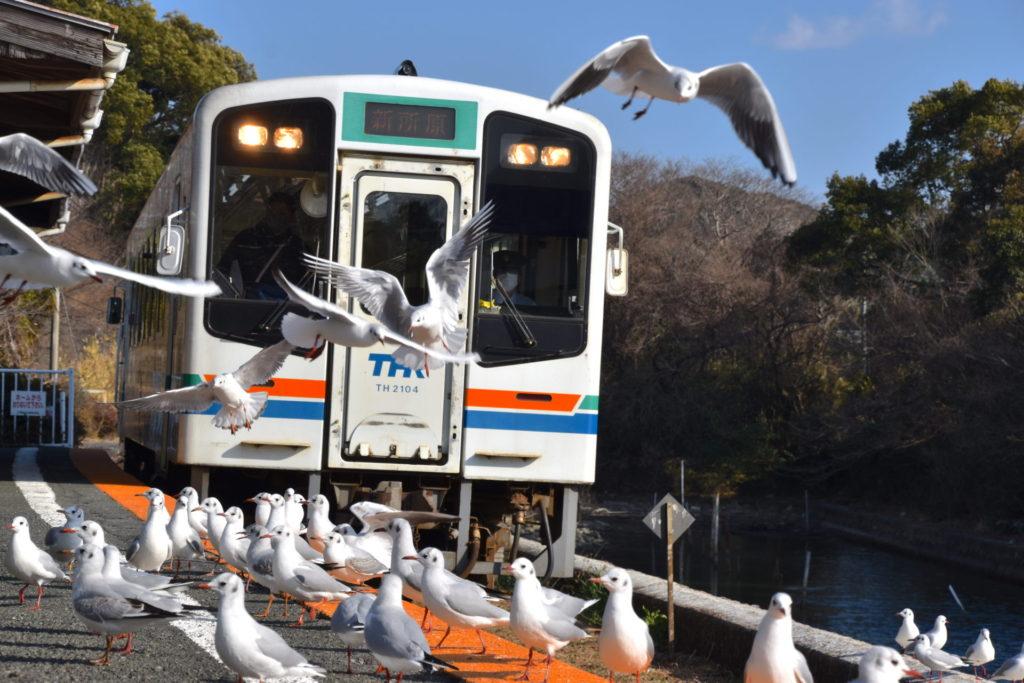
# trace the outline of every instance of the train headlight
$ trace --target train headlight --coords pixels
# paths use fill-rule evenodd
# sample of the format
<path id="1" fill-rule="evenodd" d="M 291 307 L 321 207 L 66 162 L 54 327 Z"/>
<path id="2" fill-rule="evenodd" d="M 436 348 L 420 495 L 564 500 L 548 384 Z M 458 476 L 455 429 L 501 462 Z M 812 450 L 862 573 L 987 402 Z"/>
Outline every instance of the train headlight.
<path id="1" fill-rule="evenodd" d="M 303 144 L 303 130 L 298 127 L 277 127 L 274 132 L 274 145 L 278 148 L 288 150 L 295 150 L 301 148 Z"/>
<path id="2" fill-rule="evenodd" d="M 264 126 L 253 124 L 242 124 L 237 131 L 237 139 L 240 144 L 246 146 L 266 146 L 268 139 L 268 129 Z"/>
<path id="3" fill-rule="evenodd" d="M 549 167 L 566 167 L 570 165 L 572 161 L 572 155 L 569 147 L 559 146 L 544 146 L 541 151 L 540 155 L 541 165 Z"/>
<path id="4" fill-rule="evenodd" d="M 509 145 L 506 151 L 506 159 L 509 164 L 517 166 L 530 166 L 537 163 L 538 155 L 538 149 L 536 145 L 529 143 L 514 143 Z"/>

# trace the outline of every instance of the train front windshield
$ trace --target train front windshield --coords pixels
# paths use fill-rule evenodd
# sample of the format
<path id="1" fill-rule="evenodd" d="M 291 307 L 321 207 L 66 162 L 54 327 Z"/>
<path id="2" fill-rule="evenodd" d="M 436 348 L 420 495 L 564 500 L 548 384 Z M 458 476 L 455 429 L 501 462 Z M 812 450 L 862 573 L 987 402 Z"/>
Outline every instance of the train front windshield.
<path id="1" fill-rule="evenodd" d="M 302 265 L 302 253 L 329 256 L 330 173 L 333 161 L 333 110 L 324 100 L 304 100 L 270 104 L 225 111 L 217 121 L 214 134 L 214 161 L 209 244 L 210 276 L 223 289 L 223 295 L 206 303 L 205 325 L 214 336 L 263 345 L 277 339 L 279 320 L 287 309 L 285 294 L 272 278 L 275 268 L 296 284 L 312 292 L 314 275 Z"/>

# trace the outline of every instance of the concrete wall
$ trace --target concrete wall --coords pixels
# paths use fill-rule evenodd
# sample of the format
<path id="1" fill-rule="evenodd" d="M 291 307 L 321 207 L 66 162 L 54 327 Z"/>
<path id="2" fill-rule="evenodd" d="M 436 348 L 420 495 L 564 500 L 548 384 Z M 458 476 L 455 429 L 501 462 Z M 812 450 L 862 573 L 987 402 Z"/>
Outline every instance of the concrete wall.
<path id="1" fill-rule="evenodd" d="M 764 613 L 763 609 L 681 586 L 677 583 L 673 591 L 676 614 L 677 651 L 690 652 L 719 663 L 735 672 L 739 681 L 759 623 Z M 857 660 L 872 644 L 795 622 L 793 635 L 796 646 L 805 655 L 817 683 L 845 683 L 857 677 Z M 634 603 L 664 611 L 667 599 L 667 585 L 664 579 L 628 569 L 634 586 Z M 604 573 L 613 565 L 576 554 L 575 566 L 576 572 L 596 576 Z M 544 547 L 539 543 L 523 539 L 519 547 L 527 557 L 535 555 Z M 944 680 L 952 682 L 971 680 L 964 676 L 945 676 Z M 891 647 L 895 643 L 881 643 Z M 765 604 L 771 596 L 765 595 Z"/>

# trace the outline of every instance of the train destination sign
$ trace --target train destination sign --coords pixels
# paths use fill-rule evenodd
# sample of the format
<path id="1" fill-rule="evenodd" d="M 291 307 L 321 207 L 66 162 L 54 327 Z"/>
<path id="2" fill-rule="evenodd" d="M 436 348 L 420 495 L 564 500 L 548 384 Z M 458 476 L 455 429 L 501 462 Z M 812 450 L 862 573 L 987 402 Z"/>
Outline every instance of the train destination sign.
<path id="1" fill-rule="evenodd" d="M 367 101 L 364 110 L 364 134 L 375 135 L 446 140 L 454 140 L 456 131 L 456 112 L 454 108 L 413 105 Z"/>

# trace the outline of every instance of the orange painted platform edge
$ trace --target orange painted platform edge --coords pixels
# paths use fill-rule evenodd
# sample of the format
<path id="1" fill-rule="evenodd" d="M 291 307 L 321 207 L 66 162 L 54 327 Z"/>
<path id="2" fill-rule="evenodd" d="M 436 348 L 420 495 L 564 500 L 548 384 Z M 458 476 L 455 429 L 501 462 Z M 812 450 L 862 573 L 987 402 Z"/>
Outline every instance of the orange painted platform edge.
<path id="1" fill-rule="evenodd" d="M 472 630 L 453 629 L 443 648 L 434 652 L 436 656 L 458 667 L 458 671 L 452 673 L 468 681 L 512 680 L 521 676 L 528 653 L 526 648 L 488 632 L 482 632 L 488 653 L 482 656 L 474 655 L 480 643 Z M 118 467 L 104 452 L 91 449 L 71 449 L 71 461 L 83 476 L 117 503 L 140 519 L 146 519 L 149 500 L 137 495 L 150 488 Z M 577 668 L 556 659 L 551 668 L 550 681 L 604 682 L 605 678 Z M 432 630 L 427 637 L 432 646 L 444 632 L 445 624 L 432 616 L 428 620 Z M 531 680 L 543 680 L 543 652 L 534 655 L 534 665 L 531 669 Z M 423 608 L 405 601 L 405 609 L 418 623 L 423 619 Z M 169 494 L 164 498 L 168 512 L 173 513 L 176 501 Z M 335 605 L 317 609 L 328 617 L 333 614 Z"/>

